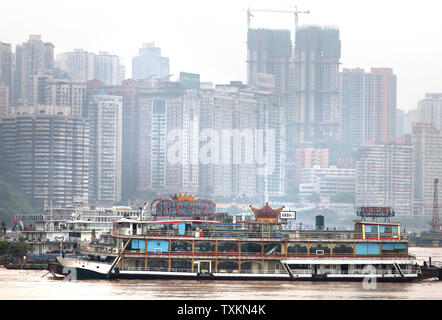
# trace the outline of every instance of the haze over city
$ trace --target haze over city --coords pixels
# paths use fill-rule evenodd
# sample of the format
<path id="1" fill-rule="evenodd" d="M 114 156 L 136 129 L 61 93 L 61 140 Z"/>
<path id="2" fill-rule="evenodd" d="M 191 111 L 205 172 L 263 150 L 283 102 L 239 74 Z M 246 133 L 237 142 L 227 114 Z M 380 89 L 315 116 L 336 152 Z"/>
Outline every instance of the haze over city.
<path id="1" fill-rule="evenodd" d="M 15 45 L 27 40 L 29 34 L 41 34 L 44 40 L 54 43 L 56 54 L 82 48 L 91 52 L 107 51 L 120 57 L 126 67 L 126 76 L 131 75 L 131 60 L 143 43 L 152 42 L 162 49 L 162 54 L 171 58 L 170 67 L 171 73 L 177 78 L 181 70 L 201 74 L 201 80 L 216 83 L 228 83 L 232 80 L 246 81 L 247 32 L 246 9 L 277 9 L 292 10 L 295 4 L 301 10 L 309 10 L 310 14 L 300 14 L 300 25 L 329 25 L 339 28 L 342 47 L 341 67 L 354 68 L 389 67 L 393 69 L 398 79 L 397 107 L 404 110 L 415 109 L 418 101 L 424 98 L 425 93 L 442 91 L 442 83 L 440 79 L 442 44 L 438 41 L 442 23 L 440 16 L 441 2 L 428 0 L 420 1 L 328 1 L 318 0 L 293 2 L 284 0 L 268 1 L 165 1 L 147 2 L 128 0 L 123 3 L 112 0 L 106 1 L 52 1 L 48 0 L 32 1 L 3 1 L 0 16 L 0 40 Z M 293 34 L 294 22 L 292 14 L 256 12 L 251 22 L 251 28 L 289 29 Z"/>

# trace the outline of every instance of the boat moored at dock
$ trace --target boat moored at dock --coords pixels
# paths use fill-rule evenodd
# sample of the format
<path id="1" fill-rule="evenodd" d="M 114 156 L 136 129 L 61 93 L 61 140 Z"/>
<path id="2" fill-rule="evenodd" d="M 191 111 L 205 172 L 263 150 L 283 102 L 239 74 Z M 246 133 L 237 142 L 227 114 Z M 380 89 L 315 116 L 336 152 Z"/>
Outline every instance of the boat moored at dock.
<path id="1" fill-rule="evenodd" d="M 398 222 L 389 222 L 389 218 L 395 215 L 391 208 L 361 208 L 358 213 L 362 219 L 355 221 L 354 231 L 304 230 L 285 230 L 286 222 L 279 218 L 285 207 L 274 209 L 267 204 L 260 209 L 251 207 L 254 219 L 247 220 L 228 221 L 226 217 L 216 213 L 213 202 L 179 197 L 171 200 L 160 200 L 155 203 L 147 220 L 122 219 L 115 224 L 112 233 L 114 250 L 106 256 L 106 261 L 81 260 L 73 258 L 56 258 L 66 271 L 71 270 L 78 279 L 86 278 L 169 279 L 272 280 L 343 281 L 361 281 L 369 277 L 374 278 L 378 281 L 410 281 L 423 278 L 414 256 L 408 253 L 408 236 L 403 233 Z"/>

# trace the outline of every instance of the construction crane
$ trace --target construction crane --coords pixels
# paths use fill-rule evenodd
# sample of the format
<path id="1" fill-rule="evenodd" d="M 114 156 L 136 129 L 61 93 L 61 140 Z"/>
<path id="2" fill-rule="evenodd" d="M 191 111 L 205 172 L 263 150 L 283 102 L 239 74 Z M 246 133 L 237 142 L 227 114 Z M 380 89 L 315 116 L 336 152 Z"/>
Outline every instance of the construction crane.
<path id="1" fill-rule="evenodd" d="M 441 231 L 439 219 L 439 214 L 438 195 L 438 189 L 437 184 L 438 186 L 439 179 L 435 178 L 437 179 L 434 179 L 434 186 L 433 205 L 433 217 L 432 222 L 431 224 L 433 228 L 432 229 L 433 232 L 439 232 Z"/>
<path id="2" fill-rule="evenodd" d="M 297 6 L 294 6 L 295 10 L 294 11 L 290 10 L 283 10 L 263 9 L 252 9 L 248 8 L 247 11 L 247 19 L 248 29 L 250 29 L 251 17 L 254 17 L 251 12 L 253 11 L 256 12 L 265 12 L 284 13 L 290 13 L 294 14 L 295 22 L 295 34 L 298 27 L 299 18 L 298 15 L 301 14 L 308 14 L 311 12 L 309 11 L 299 11 Z"/>

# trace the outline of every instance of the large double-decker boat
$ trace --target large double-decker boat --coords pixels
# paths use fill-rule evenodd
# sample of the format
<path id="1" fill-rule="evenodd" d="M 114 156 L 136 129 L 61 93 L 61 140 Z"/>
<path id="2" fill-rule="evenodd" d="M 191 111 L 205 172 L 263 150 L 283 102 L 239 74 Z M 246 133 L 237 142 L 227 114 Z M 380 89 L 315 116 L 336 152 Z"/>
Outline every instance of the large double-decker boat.
<path id="1" fill-rule="evenodd" d="M 173 199 L 157 200 L 151 204 L 149 217 L 141 219 L 122 219 L 115 223 L 109 245 L 88 250 L 91 260 L 57 257 L 65 275 L 69 273 L 77 278 L 133 278 L 253 280 L 322 280 L 361 281 L 369 276 L 379 281 L 410 281 L 423 278 L 413 255 L 408 252 L 408 238 L 401 230 L 400 223 L 388 221 L 395 214 L 392 208 L 367 207 L 359 208 L 357 213 L 360 219 L 355 221 L 353 231 L 328 230 L 324 228 L 313 230 L 289 230 L 284 227 L 288 224 L 280 218 L 285 207 L 274 209 L 267 203 L 260 209 L 250 206 L 253 213 L 250 219 L 239 219 L 234 222 L 217 213 L 215 203 L 208 200 L 198 200 L 191 197 L 177 197 Z"/>

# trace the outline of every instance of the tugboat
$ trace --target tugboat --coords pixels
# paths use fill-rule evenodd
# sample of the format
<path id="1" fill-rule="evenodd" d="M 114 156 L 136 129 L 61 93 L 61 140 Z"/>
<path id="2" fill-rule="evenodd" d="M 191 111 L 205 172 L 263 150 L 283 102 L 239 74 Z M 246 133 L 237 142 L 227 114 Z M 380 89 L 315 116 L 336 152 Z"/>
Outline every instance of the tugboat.
<path id="1" fill-rule="evenodd" d="M 267 203 L 261 208 L 250 207 L 253 213 L 254 220 L 227 221 L 226 216 L 216 212 L 216 204 L 209 200 L 198 200 L 192 197 L 177 197 L 173 199 L 163 199 L 153 202 L 147 219 L 141 220 L 122 219 L 115 224 L 112 234 L 114 249 L 108 256 L 109 262 L 57 257 L 65 273 L 69 271 L 74 272 L 76 278 L 131 279 L 174 279 L 253 280 L 361 281 L 369 277 L 374 277 L 379 281 L 393 281 L 404 282 L 424 278 L 414 256 L 408 252 L 408 240 L 399 223 L 389 221 L 395 214 L 393 209 L 388 207 L 362 207 L 356 212 L 361 219 L 355 221 L 354 231 L 287 230 L 282 227 L 287 223 L 279 218 L 285 207 L 274 209 Z"/>

